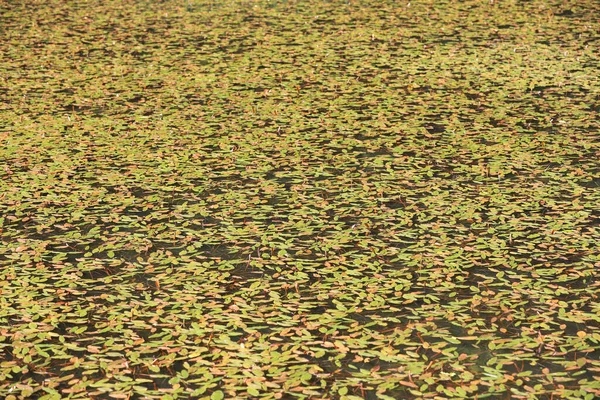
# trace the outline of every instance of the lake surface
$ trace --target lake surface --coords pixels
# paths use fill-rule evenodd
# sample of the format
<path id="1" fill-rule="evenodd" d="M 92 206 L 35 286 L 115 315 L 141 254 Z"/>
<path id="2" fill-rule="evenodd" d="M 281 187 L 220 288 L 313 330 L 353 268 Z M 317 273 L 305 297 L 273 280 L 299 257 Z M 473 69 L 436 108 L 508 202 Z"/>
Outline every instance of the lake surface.
<path id="1" fill-rule="evenodd" d="M 248 398 L 563 398 L 592 399 L 600 396 L 600 280 L 600 153 L 599 6 L 597 2 L 539 1 L 442 2 L 294 1 L 32 1 L 0 4 L 0 143 L 0 395 L 5 398 Z"/>

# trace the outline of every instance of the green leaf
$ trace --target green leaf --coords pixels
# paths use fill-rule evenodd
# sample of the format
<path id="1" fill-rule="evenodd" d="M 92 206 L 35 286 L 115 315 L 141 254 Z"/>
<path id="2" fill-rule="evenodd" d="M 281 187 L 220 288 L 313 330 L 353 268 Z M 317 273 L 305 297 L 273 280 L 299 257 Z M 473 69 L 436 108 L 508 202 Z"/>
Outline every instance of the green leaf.
<path id="1" fill-rule="evenodd" d="M 211 394 L 211 400 L 220 400 L 224 399 L 224 394 L 221 390 L 217 390 Z"/>

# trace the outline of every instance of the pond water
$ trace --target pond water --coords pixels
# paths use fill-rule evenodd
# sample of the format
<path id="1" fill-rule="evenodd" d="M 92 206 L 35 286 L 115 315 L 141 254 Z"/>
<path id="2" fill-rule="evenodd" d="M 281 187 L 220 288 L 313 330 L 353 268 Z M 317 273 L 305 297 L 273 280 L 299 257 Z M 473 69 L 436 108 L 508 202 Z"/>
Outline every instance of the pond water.
<path id="1" fill-rule="evenodd" d="M 230 398 L 448 398 L 595 398 L 600 396 L 599 252 L 600 186 L 598 3 L 594 2 L 535 1 L 515 2 L 222 1 L 32 2 L 2 4 L 0 87 L 0 394 L 5 398 Z"/>

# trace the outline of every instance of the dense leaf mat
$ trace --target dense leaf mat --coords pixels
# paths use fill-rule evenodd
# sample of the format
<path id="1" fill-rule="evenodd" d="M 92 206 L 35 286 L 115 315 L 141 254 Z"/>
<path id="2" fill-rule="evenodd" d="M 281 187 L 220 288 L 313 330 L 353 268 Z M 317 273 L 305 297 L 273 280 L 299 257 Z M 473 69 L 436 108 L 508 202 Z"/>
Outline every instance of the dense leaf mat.
<path id="1" fill-rule="evenodd" d="M 598 398 L 600 394 L 600 257 L 599 2 L 592 1 L 381 2 L 377 1 L 57 1 L 1 2 L 0 58 L 0 395 L 5 399 L 26 398 L 285 398 Z"/>

